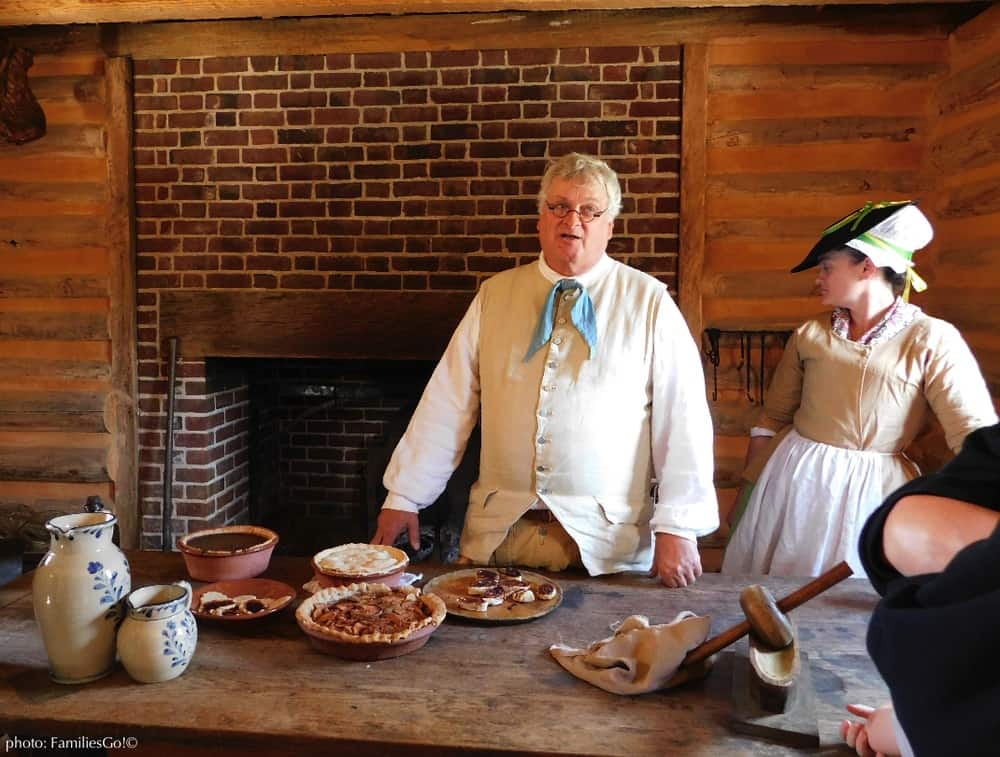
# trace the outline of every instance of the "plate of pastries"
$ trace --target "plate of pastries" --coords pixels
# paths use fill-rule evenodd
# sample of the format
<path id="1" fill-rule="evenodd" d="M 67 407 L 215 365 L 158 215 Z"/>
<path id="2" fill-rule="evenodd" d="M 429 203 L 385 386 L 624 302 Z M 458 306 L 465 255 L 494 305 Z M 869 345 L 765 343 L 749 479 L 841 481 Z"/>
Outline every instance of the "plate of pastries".
<path id="1" fill-rule="evenodd" d="M 469 619 L 490 622 L 518 622 L 532 620 L 548 614 L 558 607 L 562 600 L 563 593 L 558 584 L 543 575 L 513 567 L 489 567 L 457 570 L 437 577 L 427 582 L 423 592 L 436 594 L 443 600 L 449 614 Z"/>
<path id="2" fill-rule="evenodd" d="M 201 586 L 193 592 L 191 610 L 196 617 L 206 620 L 235 621 L 243 621 L 256 619 L 272 615 L 292 603 L 296 596 L 296 590 L 285 583 L 268 579 L 251 578 L 217 582 Z"/>

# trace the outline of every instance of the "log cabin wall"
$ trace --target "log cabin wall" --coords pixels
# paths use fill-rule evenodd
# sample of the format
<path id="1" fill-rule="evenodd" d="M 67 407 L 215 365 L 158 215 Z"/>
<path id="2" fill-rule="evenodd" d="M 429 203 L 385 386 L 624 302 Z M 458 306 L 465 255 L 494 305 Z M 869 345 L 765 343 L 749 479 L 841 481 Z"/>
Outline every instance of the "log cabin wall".
<path id="1" fill-rule="evenodd" d="M 136 494 L 134 274 L 130 227 L 129 124 L 129 70 L 125 60 L 109 61 L 99 45 L 96 29 L 15 34 L 10 41 L 35 52 L 28 81 L 47 118 L 47 134 L 20 146 L 0 142 L 0 422 L 0 513 L 13 514 L 8 532 L 17 531 L 27 507 L 43 519 L 48 511 L 81 511 L 86 496 L 97 494 L 117 512 L 123 544 L 135 546 L 138 535 Z"/>
<path id="2" fill-rule="evenodd" d="M 995 400 L 1000 401 L 1000 317 L 997 290 L 1000 279 L 1000 7 L 995 6 L 949 36 L 949 70 L 933 92 L 932 111 L 936 119 L 928 150 L 928 169 L 938 239 L 927 262 L 930 287 L 921 299 L 929 311 L 958 325 L 977 356 Z"/>

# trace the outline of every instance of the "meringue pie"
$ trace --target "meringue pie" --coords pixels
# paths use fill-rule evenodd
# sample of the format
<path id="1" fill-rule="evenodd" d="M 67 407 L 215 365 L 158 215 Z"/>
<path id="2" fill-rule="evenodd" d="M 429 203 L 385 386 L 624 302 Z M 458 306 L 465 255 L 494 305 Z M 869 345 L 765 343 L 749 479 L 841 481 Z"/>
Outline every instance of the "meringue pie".
<path id="1" fill-rule="evenodd" d="M 384 576 L 407 567 L 409 560 L 405 552 L 395 547 L 362 543 L 349 543 L 330 548 L 317 553 L 314 557 L 316 568 L 325 575 L 341 577 L 377 577 Z"/>

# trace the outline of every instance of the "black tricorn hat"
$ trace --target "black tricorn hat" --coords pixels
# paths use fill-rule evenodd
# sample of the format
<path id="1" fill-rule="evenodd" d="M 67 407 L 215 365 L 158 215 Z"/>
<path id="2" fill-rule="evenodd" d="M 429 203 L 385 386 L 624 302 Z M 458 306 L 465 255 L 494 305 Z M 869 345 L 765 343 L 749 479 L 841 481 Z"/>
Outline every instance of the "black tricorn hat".
<path id="1" fill-rule="evenodd" d="M 895 214 L 906 206 L 916 205 L 915 201 L 869 203 L 844 217 L 828 227 L 803 261 L 790 270 L 795 273 L 817 266 L 822 255 L 830 251 L 847 246 L 852 240 L 870 230 Z"/>

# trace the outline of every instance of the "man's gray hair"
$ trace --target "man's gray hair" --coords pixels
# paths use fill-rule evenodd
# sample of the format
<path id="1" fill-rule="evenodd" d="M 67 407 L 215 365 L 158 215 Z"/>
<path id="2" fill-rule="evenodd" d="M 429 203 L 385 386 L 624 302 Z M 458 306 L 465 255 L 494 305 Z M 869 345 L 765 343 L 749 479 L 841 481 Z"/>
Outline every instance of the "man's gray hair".
<path id="1" fill-rule="evenodd" d="M 539 214 L 544 211 L 546 198 L 552 181 L 557 178 L 586 182 L 592 181 L 604 187 L 609 199 L 607 214 L 612 221 L 621 211 L 622 193 L 616 173 L 602 160 L 583 154 L 573 152 L 560 157 L 549 165 L 542 179 L 538 199 Z"/>

